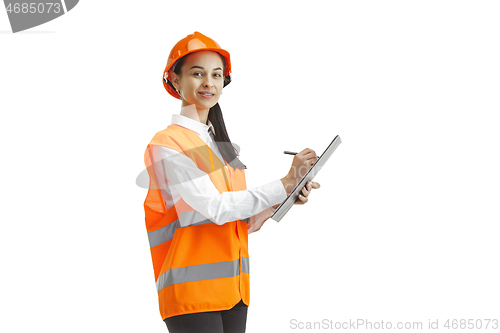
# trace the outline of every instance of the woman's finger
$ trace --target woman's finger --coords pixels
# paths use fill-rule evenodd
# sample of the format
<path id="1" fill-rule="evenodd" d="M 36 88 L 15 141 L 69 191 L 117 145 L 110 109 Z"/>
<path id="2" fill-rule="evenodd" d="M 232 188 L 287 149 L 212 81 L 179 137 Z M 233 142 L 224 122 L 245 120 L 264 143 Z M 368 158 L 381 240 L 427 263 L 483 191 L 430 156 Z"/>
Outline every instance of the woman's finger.
<path id="1" fill-rule="evenodd" d="M 294 204 L 299 205 L 303 205 L 304 203 L 303 201 L 305 197 L 302 195 L 300 193 Z"/>
<path id="2" fill-rule="evenodd" d="M 311 192 L 307 190 L 306 187 L 303 187 L 302 190 L 302 196 L 303 194 L 306 198 L 309 194 Z"/>
<path id="3" fill-rule="evenodd" d="M 307 185 L 303 187 L 301 191 L 303 193 L 299 193 L 299 199 L 302 200 L 302 197 L 308 198 L 307 197 L 310 193 L 311 187 L 312 185 L 307 184 Z M 308 187 L 309 189 L 309 190 L 307 189 Z"/>
<path id="4" fill-rule="evenodd" d="M 305 196 L 301 195 L 299 195 L 299 197 L 302 202 L 302 204 L 305 204 L 308 200 L 309 199 Z"/>

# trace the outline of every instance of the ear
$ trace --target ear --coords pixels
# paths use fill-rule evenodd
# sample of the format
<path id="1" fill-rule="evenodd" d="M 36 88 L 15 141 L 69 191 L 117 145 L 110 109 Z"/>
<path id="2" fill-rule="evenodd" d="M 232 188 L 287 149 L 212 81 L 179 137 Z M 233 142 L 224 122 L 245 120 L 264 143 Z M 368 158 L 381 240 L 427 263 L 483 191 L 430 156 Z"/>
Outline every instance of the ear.
<path id="1" fill-rule="evenodd" d="M 180 90 L 179 79 L 179 75 L 176 74 L 176 73 L 172 71 L 171 74 L 172 81 L 171 81 L 174 86 L 177 90 Z"/>

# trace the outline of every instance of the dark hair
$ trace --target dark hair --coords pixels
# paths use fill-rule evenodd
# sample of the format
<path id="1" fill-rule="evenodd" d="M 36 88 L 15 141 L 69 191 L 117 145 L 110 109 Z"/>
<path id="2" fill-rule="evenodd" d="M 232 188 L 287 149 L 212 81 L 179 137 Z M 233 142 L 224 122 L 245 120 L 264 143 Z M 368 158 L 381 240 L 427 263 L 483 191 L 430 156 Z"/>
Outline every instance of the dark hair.
<path id="1" fill-rule="evenodd" d="M 238 157 L 239 154 L 231 142 L 228 135 L 219 103 L 216 103 L 209 111 L 208 118 L 214 126 L 215 133 L 214 135 L 217 146 L 225 161 L 231 165 L 235 169 L 247 169 L 246 165 L 241 162 Z M 180 75 L 182 67 L 185 61 L 186 57 L 185 55 L 184 57 L 180 58 L 175 65 L 174 72 L 178 75 Z M 229 75 L 224 77 L 224 87 L 228 85 L 231 81 L 231 77 Z M 223 63 L 224 71 L 226 67 L 226 63 L 224 57 L 220 55 Z M 176 90 L 171 81 L 166 82 L 175 90 Z"/>

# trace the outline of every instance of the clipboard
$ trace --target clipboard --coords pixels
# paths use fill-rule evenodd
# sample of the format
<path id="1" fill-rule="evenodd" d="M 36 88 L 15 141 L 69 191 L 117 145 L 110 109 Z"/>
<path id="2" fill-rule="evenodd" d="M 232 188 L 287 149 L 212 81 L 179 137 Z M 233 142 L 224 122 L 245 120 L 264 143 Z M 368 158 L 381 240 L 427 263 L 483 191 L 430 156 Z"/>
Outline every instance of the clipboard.
<path id="1" fill-rule="evenodd" d="M 341 142 L 339 135 L 337 135 L 328 146 L 323 153 L 309 169 L 306 173 L 287 197 L 277 208 L 271 217 L 271 218 L 277 222 L 281 220 L 294 204 L 298 197 L 299 193 L 307 182 L 312 180 L 324 165 L 335 150 Z"/>

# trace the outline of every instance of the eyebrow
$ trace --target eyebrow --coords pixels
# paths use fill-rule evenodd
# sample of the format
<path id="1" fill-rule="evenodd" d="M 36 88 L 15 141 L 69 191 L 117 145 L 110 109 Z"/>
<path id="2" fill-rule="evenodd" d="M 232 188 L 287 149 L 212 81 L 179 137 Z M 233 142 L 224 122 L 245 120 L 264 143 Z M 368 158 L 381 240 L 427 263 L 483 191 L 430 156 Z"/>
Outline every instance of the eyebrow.
<path id="1" fill-rule="evenodd" d="M 191 68 L 191 69 L 195 68 L 204 69 L 204 67 L 198 66 L 196 65 Z M 215 68 L 213 69 L 215 70 L 223 70 L 219 67 Z"/>

